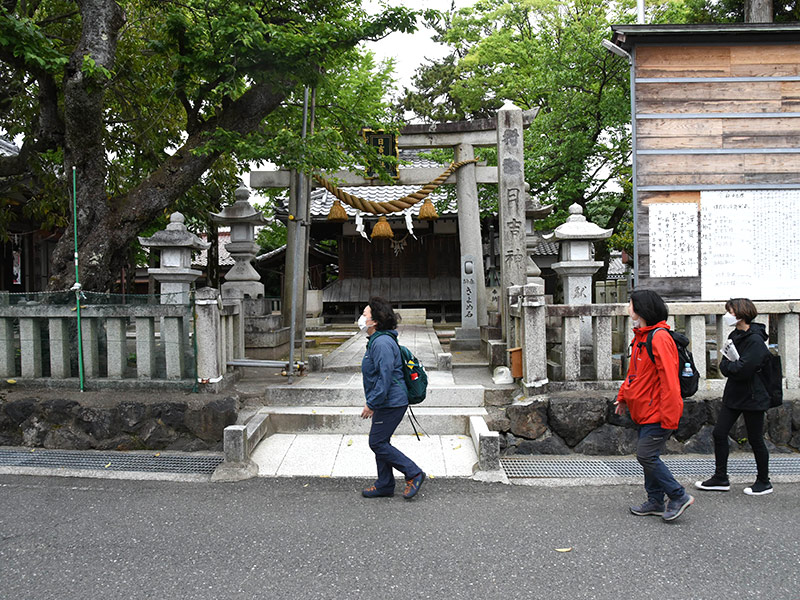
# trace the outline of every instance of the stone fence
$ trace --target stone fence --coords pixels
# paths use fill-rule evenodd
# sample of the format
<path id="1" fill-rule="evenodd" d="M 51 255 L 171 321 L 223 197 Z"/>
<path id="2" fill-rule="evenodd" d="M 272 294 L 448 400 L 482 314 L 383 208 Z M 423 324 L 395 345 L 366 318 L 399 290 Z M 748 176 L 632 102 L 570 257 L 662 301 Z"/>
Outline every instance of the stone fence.
<path id="1" fill-rule="evenodd" d="M 515 286 L 509 289 L 512 323 L 508 345 L 521 347 L 523 352 L 523 371 L 522 384 L 527 395 L 533 395 L 544 389 L 549 391 L 616 388 L 627 370 L 628 348 L 633 336 L 631 320 L 627 314 L 627 304 L 598 304 L 578 306 L 545 304 L 542 286 L 531 284 L 524 286 Z M 729 331 L 717 317 L 725 312 L 724 302 L 683 302 L 668 304 L 670 326 L 688 336 L 696 367 L 701 375 L 700 391 L 721 391 L 725 383 L 717 369 L 718 345 L 727 338 Z M 800 389 L 800 301 L 755 302 L 759 314 L 755 321 L 765 324 L 770 335 L 769 344 L 782 356 L 785 389 Z"/>
<path id="2" fill-rule="evenodd" d="M 628 348 L 633 336 L 631 320 L 627 314 L 627 304 L 605 304 L 574 306 L 545 304 L 541 285 L 532 284 L 510 288 L 511 324 L 509 343 L 522 348 L 523 394 L 510 405 L 487 406 L 490 427 L 500 433 L 501 448 L 504 454 L 567 454 L 574 453 L 598 455 L 630 454 L 636 448 L 636 429 L 628 415 L 621 416 L 614 414 L 613 403 L 622 378 L 627 371 Z M 701 379 L 698 394 L 685 401 L 679 428 L 669 441 L 668 452 L 714 453 L 711 432 L 720 408 L 724 380 L 717 369 L 718 345 L 730 333 L 716 317 L 724 313 L 724 302 L 668 303 L 670 325 L 687 336 Z M 765 422 L 766 437 L 773 452 L 795 452 L 800 446 L 800 302 L 755 302 L 759 315 L 755 321 L 764 323 L 770 333 L 770 345 L 782 355 L 784 374 L 784 404 L 779 408 L 768 410 Z M 743 425 L 739 424 L 732 430 L 730 443 L 733 450 L 749 450 Z"/>
<path id="3" fill-rule="evenodd" d="M 193 294 L 189 304 L 93 304 L 89 293 L 81 304 L 80 324 L 83 376 L 87 386 L 93 388 L 138 388 L 184 389 L 196 387 L 205 391 L 219 391 L 224 383 L 228 360 L 244 357 L 244 323 L 241 296 L 221 298 L 218 290 L 204 287 Z M 46 387 L 78 387 L 80 374 L 77 311 L 74 305 L 28 301 L 15 304 L 0 304 L 0 377 L 24 384 Z"/>

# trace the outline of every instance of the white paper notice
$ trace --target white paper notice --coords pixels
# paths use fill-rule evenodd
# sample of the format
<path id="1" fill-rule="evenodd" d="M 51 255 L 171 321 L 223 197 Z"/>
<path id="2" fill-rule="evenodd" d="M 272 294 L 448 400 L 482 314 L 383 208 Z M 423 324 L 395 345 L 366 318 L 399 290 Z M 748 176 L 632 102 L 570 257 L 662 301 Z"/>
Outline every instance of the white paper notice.
<path id="1" fill-rule="evenodd" d="M 724 300 L 734 297 L 744 297 L 763 300 L 795 299 L 800 297 L 800 221 L 796 217 L 800 203 L 800 190 L 748 190 L 744 191 L 718 191 L 701 193 L 701 294 L 703 300 Z"/>
<path id="2" fill-rule="evenodd" d="M 695 277 L 699 275 L 698 208 L 696 203 L 659 203 L 649 205 L 649 223 L 650 277 Z"/>

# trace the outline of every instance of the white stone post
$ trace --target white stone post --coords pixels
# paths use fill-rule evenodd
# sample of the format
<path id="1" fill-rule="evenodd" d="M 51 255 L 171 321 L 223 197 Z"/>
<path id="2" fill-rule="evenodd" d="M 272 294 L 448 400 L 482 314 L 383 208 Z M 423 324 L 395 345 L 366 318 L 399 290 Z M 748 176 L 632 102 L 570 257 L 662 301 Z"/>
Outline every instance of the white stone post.
<path id="1" fill-rule="evenodd" d="M 150 317 L 137 317 L 135 320 L 136 342 L 136 354 L 137 376 L 140 379 L 153 379 L 155 372 L 155 333 L 154 318 Z"/>
<path id="2" fill-rule="evenodd" d="M 507 101 L 497 114 L 498 172 L 498 199 L 499 213 L 501 280 L 502 289 L 507 290 L 512 286 L 524 286 L 527 282 L 526 267 L 524 173 L 523 128 L 522 110 Z M 509 345 L 512 339 L 509 335 L 511 327 L 507 292 L 501 295 L 503 302 L 501 309 L 503 334 Z"/>

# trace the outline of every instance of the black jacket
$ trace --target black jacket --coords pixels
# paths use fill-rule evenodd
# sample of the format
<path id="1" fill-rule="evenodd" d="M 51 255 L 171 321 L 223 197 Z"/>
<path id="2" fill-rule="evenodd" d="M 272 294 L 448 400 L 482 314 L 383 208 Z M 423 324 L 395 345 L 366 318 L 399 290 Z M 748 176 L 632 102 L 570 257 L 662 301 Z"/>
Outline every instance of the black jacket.
<path id="1" fill-rule="evenodd" d="M 729 336 L 739 354 L 739 359 L 735 361 L 730 361 L 723 356 L 720 366 L 721 373 L 728 378 L 723 395 L 723 404 L 731 409 L 753 411 L 766 411 L 769 407 L 769 394 L 762 381 L 756 372 L 766 361 L 769 351 L 765 343 L 768 336 L 762 323 L 751 323 L 750 328 L 746 331 L 735 329 Z"/>

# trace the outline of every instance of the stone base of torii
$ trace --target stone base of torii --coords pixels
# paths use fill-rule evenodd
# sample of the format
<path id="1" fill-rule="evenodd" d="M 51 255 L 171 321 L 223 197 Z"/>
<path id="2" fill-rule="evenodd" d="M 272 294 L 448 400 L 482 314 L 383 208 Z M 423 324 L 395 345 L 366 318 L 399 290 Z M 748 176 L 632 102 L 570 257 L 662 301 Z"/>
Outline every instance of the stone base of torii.
<path id="1" fill-rule="evenodd" d="M 498 167 L 477 166 L 473 163 L 462 167 L 444 182 L 456 185 L 461 274 L 461 325 L 451 343 L 451 350 L 480 349 L 480 327 L 488 324 L 487 300 L 477 183 L 498 183 L 501 266 L 501 283 L 503 289 L 527 284 L 526 228 L 523 147 L 523 129 L 535 119 L 537 110 L 524 111 L 508 102 L 498 111 L 497 118 L 426 125 L 409 125 L 402 129 L 398 141 L 398 148 L 405 149 L 453 148 L 456 162 L 473 159 L 475 147 L 497 146 L 498 152 Z M 287 170 L 250 172 L 250 183 L 253 188 L 293 188 L 293 173 Z M 404 168 L 399 170 L 398 185 L 424 185 L 438 176 L 441 171 L 435 168 Z M 330 179 L 335 179 L 340 187 L 349 187 L 377 185 L 374 181 L 348 171 L 340 171 L 326 175 Z M 504 338 L 508 339 L 510 321 L 507 294 L 500 294 Z"/>

